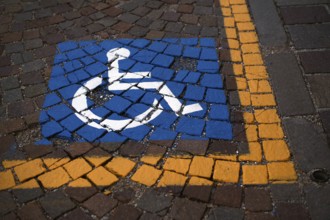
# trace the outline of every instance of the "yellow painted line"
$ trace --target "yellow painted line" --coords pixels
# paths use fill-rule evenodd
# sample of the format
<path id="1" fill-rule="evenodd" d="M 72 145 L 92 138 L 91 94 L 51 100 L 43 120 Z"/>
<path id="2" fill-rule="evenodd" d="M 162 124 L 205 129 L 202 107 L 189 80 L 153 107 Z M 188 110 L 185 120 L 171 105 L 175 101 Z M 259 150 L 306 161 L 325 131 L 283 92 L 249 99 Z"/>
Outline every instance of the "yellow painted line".
<path id="1" fill-rule="evenodd" d="M 143 185 L 160 187 L 177 186 L 182 187 L 187 184 L 189 186 L 211 186 L 214 182 L 250 185 L 263 185 L 273 183 L 288 183 L 296 181 L 297 176 L 287 143 L 286 143 L 281 121 L 276 108 L 276 101 L 270 85 L 268 74 L 261 55 L 258 37 L 245 0 L 219 0 L 226 36 L 222 36 L 222 46 L 220 58 L 223 63 L 222 74 L 229 80 L 234 78 L 240 103 L 243 109 L 242 116 L 244 120 L 244 135 L 249 149 L 247 154 L 211 154 L 202 156 L 182 155 L 171 155 L 165 159 L 164 153 L 154 155 L 148 153 L 140 158 L 133 160 L 119 156 L 105 155 L 86 155 L 73 160 L 69 157 L 57 158 L 44 157 L 31 160 L 3 160 L 2 164 L 6 170 L 0 172 L 0 190 L 14 189 L 13 190 L 38 188 L 40 182 L 43 188 L 53 189 L 66 185 L 70 187 L 89 187 L 93 184 L 100 187 L 112 186 L 121 178 L 128 178 Z"/>

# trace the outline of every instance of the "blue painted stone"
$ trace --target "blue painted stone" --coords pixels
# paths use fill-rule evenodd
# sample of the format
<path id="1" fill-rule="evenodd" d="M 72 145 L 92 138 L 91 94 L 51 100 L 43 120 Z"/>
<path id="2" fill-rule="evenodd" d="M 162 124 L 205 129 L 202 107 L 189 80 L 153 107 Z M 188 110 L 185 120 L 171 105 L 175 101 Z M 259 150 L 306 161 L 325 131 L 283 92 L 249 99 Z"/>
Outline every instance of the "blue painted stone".
<path id="1" fill-rule="evenodd" d="M 232 130 L 232 126 L 229 122 L 215 121 L 210 121 L 206 122 L 206 136 L 210 138 L 232 140 L 233 136 Z"/>
<path id="2" fill-rule="evenodd" d="M 68 73 L 74 71 L 83 67 L 84 65 L 80 62 L 78 60 L 74 60 L 72 61 L 66 62 L 64 65 L 64 69 L 66 73 Z"/>
<path id="3" fill-rule="evenodd" d="M 150 130 L 152 129 L 145 125 L 142 125 L 137 128 L 139 129 L 126 129 L 121 132 L 121 134 L 129 138 L 134 140 L 139 141 L 143 140 L 146 135 L 150 132 Z"/>
<path id="4" fill-rule="evenodd" d="M 215 48 L 216 47 L 216 43 L 214 39 L 212 38 L 201 38 L 200 41 L 200 46 L 205 47 L 211 47 Z"/>
<path id="5" fill-rule="evenodd" d="M 55 136 L 59 137 L 58 138 L 70 140 L 72 139 L 72 135 L 69 131 L 65 130 Z"/>
<path id="6" fill-rule="evenodd" d="M 203 72 L 210 73 L 214 73 L 218 72 L 219 68 L 219 63 L 214 61 L 200 61 L 202 60 L 198 61 L 197 68 L 198 71 Z"/>
<path id="7" fill-rule="evenodd" d="M 174 70 L 160 67 L 158 67 L 154 68 L 151 72 L 152 77 L 153 77 L 163 80 L 170 80 L 174 74 Z"/>
<path id="8" fill-rule="evenodd" d="M 111 112 L 107 109 L 103 107 L 99 106 L 100 107 L 93 108 L 92 111 L 93 113 L 101 117 L 102 118 L 103 118 Z"/>
<path id="9" fill-rule="evenodd" d="M 51 77 L 57 77 L 65 75 L 65 71 L 64 70 L 61 66 L 57 65 L 53 66 L 51 73 Z"/>
<path id="10" fill-rule="evenodd" d="M 72 41 L 66 41 L 68 42 L 63 42 L 58 44 L 57 46 L 59 50 L 61 53 L 75 49 L 79 46 L 78 45 L 76 42 Z"/>
<path id="11" fill-rule="evenodd" d="M 143 113 L 149 109 L 151 107 L 144 104 L 136 103 L 138 104 L 135 104 L 131 105 L 129 109 L 125 111 L 127 112 L 126 113 L 130 118 L 135 119 L 135 117 Z"/>
<path id="12" fill-rule="evenodd" d="M 75 114 L 73 114 L 71 115 L 60 122 L 61 125 L 66 129 L 72 132 L 77 130 L 79 128 L 86 124 L 80 120 Z"/>
<path id="13" fill-rule="evenodd" d="M 95 54 L 103 50 L 102 48 L 95 44 L 92 44 L 87 46 L 82 50 L 86 51 L 89 55 L 91 55 Z"/>
<path id="14" fill-rule="evenodd" d="M 36 145 L 50 145 L 54 144 L 50 141 L 44 138 L 40 140 L 35 142 Z"/>
<path id="15" fill-rule="evenodd" d="M 119 69 L 124 71 L 128 71 L 136 62 L 136 61 L 129 59 L 125 59 L 121 60 L 117 63 L 119 63 Z"/>
<path id="16" fill-rule="evenodd" d="M 176 97 L 178 97 L 183 91 L 185 87 L 185 85 L 184 84 L 170 81 L 166 82 L 166 85 L 171 91 L 174 95 Z"/>
<path id="17" fill-rule="evenodd" d="M 51 91 L 53 91 L 69 85 L 70 85 L 70 83 L 66 77 L 62 76 L 61 77 L 51 78 L 50 79 L 48 83 L 48 86 Z"/>
<path id="18" fill-rule="evenodd" d="M 140 51 L 131 58 L 141 62 L 146 63 L 150 63 L 154 58 L 157 54 L 157 53 L 147 50 L 142 50 Z"/>
<path id="19" fill-rule="evenodd" d="M 160 94 L 151 92 L 146 92 L 144 96 L 142 98 L 140 102 L 146 104 L 150 106 L 153 106 L 154 100 L 158 100 L 159 101 L 163 99 L 163 98 Z"/>
<path id="20" fill-rule="evenodd" d="M 56 65 L 64 62 L 68 60 L 67 56 L 64 54 L 57 54 L 54 59 L 54 65 Z"/>
<path id="21" fill-rule="evenodd" d="M 183 46 L 181 45 L 171 44 L 165 49 L 164 54 L 165 54 L 173 56 L 181 56 L 182 54 Z"/>
<path id="22" fill-rule="evenodd" d="M 84 126 L 78 130 L 77 131 L 76 133 L 83 138 L 88 141 L 91 142 L 95 141 L 98 138 L 103 135 L 106 131 L 102 129 L 96 129 L 88 125 L 86 125 Z"/>
<path id="23" fill-rule="evenodd" d="M 172 131 L 167 129 L 160 128 L 156 128 L 154 132 L 151 135 L 149 139 L 150 140 L 174 140 L 176 137 L 177 136 L 177 132 Z"/>
<path id="24" fill-rule="evenodd" d="M 65 100 L 69 100 L 74 98 L 75 92 L 81 87 L 83 86 L 76 84 L 72 84 L 68 86 L 59 90 L 58 90 L 61 95 Z"/>
<path id="25" fill-rule="evenodd" d="M 78 70 L 72 73 L 68 74 L 68 78 L 71 83 L 76 83 L 89 79 L 91 76 L 86 72 L 82 69 L 81 69 L 79 70 Z"/>
<path id="26" fill-rule="evenodd" d="M 85 57 L 80 60 L 84 63 L 82 64 L 89 65 L 91 64 L 96 61 L 90 57 Z"/>
<path id="27" fill-rule="evenodd" d="M 198 82 L 201 75 L 199 72 L 189 72 L 185 78 L 184 78 L 183 82 L 190 83 L 196 83 Z"/>
<path id="28" fill-rule="evenodd" d="M 122 44 L 119 43 L 113 40 L 106 40 L 102 41 L 99 45 L 100 46 L 106 50 L 106 51 L 116 48 L 122 47 Z"/>
<path id="29" fill-rule="evenodd" d="M 70 60 L 72 60 L 80 58 L 87 56 L 87 54 L 81 49 L 75 49 L 77 50 L 73 50 L 66 53 L 66 54 Z"/>
<path id="30" fill-rule="evenodd" d="M 182 134 L 180 138 L 182 140 L 208 140 L 208 138 L 206 137 L 196 136 L 184 134 Z"/>
<path id="31" fill-rule="evenodd" d="M 90 65 L 85 68 L 86 71 L 92 76 L 100 75 L 102 73 L 108 70 L 108 67 L 101 63 L 100 62 L 96 62 L 96 63 Z"/>
<path id="32" fill-rule="evenodd" d="M 115 40 L 122 44 L 127 45 L 129 45 L 133 40 L 134 39 L 124 38 L 120 38 L 122 39 L 117 39 Z"/>
<path id="33" fill-rule="evenodd" d="M 114 96 L 108 101 L 104 104 L 104 107 L 119 114 L 128 108 L 132 103 L 126 99 L 123 98 L 119 96 Z"/>
<path id="34" fill-rule="evenodd" d="M 175 78 L 173 79 L 176 81 L 182 82 L 187 75 L 188 75 L 189 71 L 187 70 L 179 70 L 176 74 Z"/>
<path id="35" fill-rule="evenodd" d="M 130 45 L 131 46 L 139 48 L 144 48 L 148 45 L 150 44 L 150 40 L 142 39 L 137 39 L 133 41 Z"/>
<path id="36" fill-rule="evenodd" d="M 135 102 L 141 98 L 145 93 L 146 92 L 140 89 L 135 89 L 133 90 L 129 89 L 131 90 L 127 90 L 122 96 L 128 99 L 133 102 Z"/>
<path id="37" fill-rule="evenodd" d="M 114 132 L 108 132 L 108 133 L 103 136 L 103 137 L 99 139 L 101 143 L 111 142 L 114 143 L 112 142 L 119 143 L 123 143 L 127 138 Z"/>
<path id="38" fill-rule="evenodd" d="M 50 116 L 57 121 L 59 121 L 63 119 L 72 114 L 73 114 L 73 111 L 68 107 L 64 104 L 60 104 L 52 107 L 48 110 L 47 111 L 48 115 Z"/>
<path id="39" fill-rule="evenodd" d="M 155 41 L 147 48 L 150 50 L 157 52 L 163 52 L 167 46 L 167 44 L 162 42 Z"/>
<path id="40" fill-rule="evenodd" d="M 176 131 L 192 135 L 201 135 L 203 131 L 205 123 L 205 121 L 201 119 L 189 118 L 191 117 L 182 116 L 179 120 L 179 121 L 176 127 Z"/>
<path id="41" fill-rule="evenodd" d="M 131 73 L 140 72 L 144 72 L 151 71 L 153 67 L 154 66 L 149 64 L 143 63 L 138 62 L 138 63 L 135 64 L 130 70 Z"/>
<path id="42" fill-rule="evenodd" d="M 170 112 L 162 112 L 159 116 L 150 122 L 150 124 L 151 124 L 158 127 L 167 128 L 167 129 L 171 127 L 172 124 L 176 121 L 177 117 L 174 113 Z"/>
<path id="43" fill-rule="evenodd" d="M 92 44 L 95 44 L 97 42 L 94 40 L 82 40 L 84 41 L 79 41 L 78 43 L 80 47 L 84 47 L 88 46 Z"/>
<path id="44" fill-rule="evenodd" d="M 171 65 L 174 61 L 174 57 L 161 54 L 158 54 L 154 59 L 152 62 L 152 64 L 153 64 L 164 67 L 170 67 Z"/>
<path id="45" fill-rule="evenodd" d="M 210 119 L 221 120 L 225 120 L 229 121 L 229 114 L 228 107 L 227 105 L 215 104 L 213 106 L 212 104 L 210 108 L 209 117 Z"/>
<path id="46" fill-rule="evenodd" d="M 97 61 L 98 61 L 103 64 L 107 65 L 108 63 L 109 62 L 105 52 L 103 51 L 99 53 L 93 55 L 93 58 Z"/>
<path id="47" fill-rule="evenodd" d="M 200 118 L 204 118 L 207 112 L 207 105 L 204 103 L 199 102 L 199 106 L 200 104 L 202 108 L 202 110 L 187 114 L 187 115 Z M 194 104 L 197 102 L 192 101 L 188 101 L 187 100 L 186 105 Z"/>
<path id="48" fill-rule="evenodd" d="M 207 89 L 205 100 L 206 101 L 212 103 L 220 103 L 225 104 L 226 102 L 226 97 L 224 91 L 225 90 L 217 89 Z"/>
<path id="49" fill-rule="evenodd" d="M 45 112 L 47 111 L 42 111 L 39 116 L 39 122 L 42 124 L 49 121 L 50 119 L 47 113 Z"/>
<path id="50" fill-rule="evenodd" d="M 200 48 L 194 47 L 186 46 L 183 53 L 183 57 L 186 57 L 195 59 L 199 59 L 201 50 Z"/>
<path id="51" fill-rule="evenodd" d="M 46 108 L 59 103 L 60 101 L 61 103 L 61 99 L 58 96 L 57 94 L 53 93 L 49 94 L 48 94 L 45 99 L 43 104 L 43 108 Z"/>
<path id="52" fill-rule="evenodd" d="M 204 74 L 200 83 L 202 86 L 214 88 L 223 88 L 223 83 L 222 78 L 220 74 Z"/>
<path id="53" fill-rule="evenodd" d="M 130 58 L 131 57 L 136 54 L 136 53 L 140 51 L 139 49 L 133 47 L 127 46 L 123 47 L 128 50 L 129 50 L 130 54 Z"/>
<path id="54" fill-rule="evenodd" d="M 162 39 L 163 42 L 172 43 L 173 44 L 178 42 L 179 41 L 178 38 L 166 38 Z"/>
<path id="55" fill-rule="evenodd" d="M 206 48 L 202 48 L 200 59 L 205 60 L 210 60 L 217 61 L 218 59 L 218 55 L 216 49 Z"/>
<path id="56" fill-rule="evenodd" d="M 51 122 L 48 122 L 42 125 L 41 132 L 42 136 L 46 138 L 50 137 L 62 131 L 63 129 L 58 123 L 54 121 L 49 121 Z"/>
<path id="57" fill-rule="evenodd" d="M 196 46 L 198 43 L 198 38 L 181 38 L 181 43 L 184 45 Z"/>
<path id="58" fill-rule="evenodd" d="M 171 107 L 169 106 L 168 102 L 164 99 L 163 98 L 160 102 L 161 105 L 164 110 L 169 111 L 173 111 Z M 183 101 L 182 99 L 178 99 L 178 100 L 182 105 Z"/>
<path id="59" fill-rule="evenodd" d="M 186 90 L 184 98 L 192 100 L 203 100 L 205 91 L 205 87 L 198 86 L 192 85 L 188 85 Z"/>

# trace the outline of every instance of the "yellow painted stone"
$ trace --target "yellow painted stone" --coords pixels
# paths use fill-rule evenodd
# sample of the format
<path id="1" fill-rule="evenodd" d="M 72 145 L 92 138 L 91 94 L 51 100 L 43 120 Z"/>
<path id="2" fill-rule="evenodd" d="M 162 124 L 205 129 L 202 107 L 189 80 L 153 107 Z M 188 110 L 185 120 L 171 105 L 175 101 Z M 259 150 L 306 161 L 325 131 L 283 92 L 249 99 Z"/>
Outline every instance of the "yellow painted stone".
<path id="1" fill-rule="evenodd" d="M 146 155 L 144 156 L 139 160 L 142 162 L 147 163 L 145 164 L 156 165 L 159 161 L 161 158 L 162 160 L 162 156 L 150 156 Z"/>
<path id="2" fill-rule="evenodd" d="M 240 104 L 243 106 L 250 106 L 251 104 L 251 100 L 250 93 L 245 91 L 238 91 L 238 95 L 240 100 Z"/>
<path id="3" fill-rule="evenodd" d="M 272 162 L 267 164 L 267 167 L 270 181 L 293 181 L 297 179 L 297 175 L 295 171 L 294 164 L 291 162 Z"/>
<path id="4" fill-rule="evenodd" d="M 240 42 L 244 44 L 247 43 L 256 43 L 258 42 L 258 38 L 256 32 L 239 32 L 239 36 Z M 239 16 L 238 14 L 237 16 Z"/>
<path id="5" fill-rule="evenodd" d="M 225 7 L 229 7 L 230 6 L 229 1 L 230 0 L 219 0 L 220 4 L 220 6 Z"/>
<path id="6" fill-rule="evenodd" d="M 42 173 L 47 170 L 43 167 L 43 163 L 41 159 L 34 159 L 36 160 L 29 161 L 21 165 L 15 167 L 14 170 L 20 182 L 22 182 L 28 179 L 36 176 L 42 174 Z"/>
<path id="7" fill-rule="evenodd" d="M 115 175 L 108 171 L 102 166 L 100 166 L 98 167 L 88 174 L 87 175 L 88 179 L 93 182 L 96 186 L 103 187 L 109 186 L 113 184 L 118 181 L 118 179 Z"/>
<path id="8" fill-rule="evenodd" d="M 246 78 L 240 77 L 235 77 L 236 84 L 237 90 L 246 90 L 247 88 L 247 83 Z"/>
<path id="9" fill-rule="evenodd" d="M 282 128 L 280 124 L 260 124 L 259 127 L 259 136 L 260 138 L 269 139 L 283 139 L 284 135 Z"/>
<path id="10" fill-rule="evenodd" d="M 224 23 L 224 27 L 235 27 L 235 21 L 233 17 L 224 17 L 223 19 Z"/>
<path id="11" fill-rule="evenodd" d="M 228 7 L 229 8 L 222 7 L 221 9 L 223 17 L 224 16 L 232 16 L 232 13 L 230 8 Z"/>
<path id="12" fill-rule="evenodd" d="M 155 184 L 157 180 L 160 176 L 162 172 L 162 171 L 155 168 L 151 166 L 147 165 L 142 165 L 142 166 L 138 168 L 138 169 L 132 177 L 132 180 L 145 185 L 147 186 L 151 186 Z"/>
<path id="13" fill-rule="evenodd" d="M 242 14 L 249 13 L 249 11 L 247 5 L 233 5 L 232 8 L 233 13 L 236 14 Z"/>
<path id="14" fill-rule="evenodd" d="M 15 190 L 29 190 L 41 188 L 40 187 L 38 183 L 35 179 L 31 179 L 31 180 L 25 182 L 13 188 Z"/>
<path id="15" fill-rule="evenodd" d="M 70 158 L 69 157 L 57 158 L 50 158 L 46 157 L 48 158 L 43 158 L 44 165 L 45 164 L 48 168 L 49 169 L 55 169 L 69 162 L 70 160 Z"/>
<path id="16" fill-rule="evenodd" d="M 264 154 L 267 161 L 282 161 L 289 160 L 290 156 L 290 153 L 287 145 L 285 141 L 283 140 L 267 140 L 262 142 Z"/>
<path id="17" fill-rule="evenodd" d="M 226 42 L 228 46 L 228 48 L 233 49 L 239 49 L 239 41 L 235 39 L 227 39 Z"/>
<path id="18" fill-rule="evenodd" d="M 252 53 L 260 53 L 259 45 L 256 43 L 243 43 L 241 47 L 243 54 Z"/>
<path id="19" fill-rule="evenodd" d="M 276 106 L 276 104 L 275 99 L 273 94 L 251 94 L 251 99 L 252 105 L 256 107 L 265 106 Z"/>
<path id="20" fill-rule="evenodd" d="M 243 54 L 243 61 L 245 65 L 263 65 L 263 60 L 261 54 Z"/>
<path id="21" fill-rule="evenodd" d="M 72 179 L 76 179 L 86 174 L 92 170 L 92 167 L 82 158 L 78 158 L 68 163 L 63 166 L 67 172 L 68 172 Z"/>
<path id="22" fill-rule="evenodd" d="M 94 166 L 97 167 L 101 165 L 105 162 L 111 159 L 111 155 L 104 151 L 98 148 L 95 149 L 91 151 L 86 154 L 85 154 L 84 158 L 90 163 Z"/>
<path id="23" fill-rule="evenodd" d="M 57 188 L 69 182 L 70 180 L 70 178 L 67 172 L 61 167 L 59 167 L 44 174 L 38 177 L 39 181 L 41 182 L 44 187 L 50 189 Z"/>
<path id="24" fill-rule="evenodd" d="M 4 159 L 2 162 L 3 167 L 6 169 L 8 169 L 16 166 L 27 162 L 27 160 L 10 160 Z"/>
<path id="25" fill-rule="evenodd" d="M 180 186 L 184 186 L 187 179 L 187 177 L 183 175 L 173 172 L 168 171 L 164 171 L 163 175 L 160 180 L 158 184 L 157 183 L 157 187 L 171 187 Z"/>
<path id="26" fill-rule="evenodd" d="M 225 34 L 224 38 L 231 39 L 237 39 L 237 33 L 235 28 L 225 28 Z"/>
<path id="27" fill-rule="evenodd" d="M 246 1 L 244 0 L 230 0 L 230 4 L 232 5 L 241 4 L 246 4 Z"/>
<path id="28" fill-rule="evenodd" d="M 248 142 L 254 142 L 258 140 L 257 126 L 252 124 L 248 124 L 250 125 L 245 125 L 245 132 L 246 138 Z"/>
<path id="29" fill-rule="evenodd" d="M 246 185 L 252 185 L 267 184 L 268 182 L 267 173 L 267 169 L 266 165 L 242 165 L 242 174 L 243 184 Z"/>
<path id="30" fill-rule="evenodd" d="M 213 179 L 220 182 L 233 183 L 237 183 L 239 178 L 240 164 L 241 163 L 235 162 L 225 161 L 217 160 L 215 164 L 213 176 Z"/>
<path id="31" fill-rule="evenodd" d="M 243 65 L 241 64 L 232 64 L 232 69 L 234 73 L 234 75 L 238 76 L 243 75 Z"/>
<path id="32" fill-rule="evenodd" d="M 213 185 L 213 182 L 211 181 L 206 179 L 193 176 L 194 177 L 191 177 L 188 183 L 189 186 L 209 186 Z"/>
<path id="33" fill-rule="evenodd" d="M 0 191 L 3 190 L 5 190 L 11 188 L 15 186 L 15 181 L 12 173 L 11 170 L 8 170 L 0 172 Z"/>
<path id="34" fill-rule="evenodd" d="M 238 31 L 242 32 L 243 31 L 254 31 L 255 29 L 253 22 L 237 22 L 236 25 L 237 23 L 237 27 Z"/>
<path id="35" fill-rule="evenodd" d="M 130 160 L 126 158 L 120 157 L 116 157 L 112 159 L 105 167 L 112 172 L 120 176 L 127 176 L 131 171 L 134 167 L 136 163 L 135 162 Z"/>
<path id="36" fill-rule="evenodd" d="M 200 156 L 195 156 L 192 161 L 192 162 L 190 166 L 189 173 L 191 175 L 204 177 L 208 178 L 211 177 L 214 160 L 211 158 L 204 157 Z"/>
<path id="37" fill-rule="evenodd" d="M 259 79 L 268 79 L 268 75 L 264 66 L 245 66 L 245 69 L 246 75 L 245 75 L 248 80 Z"/>
<path id="38" fill-rule="evenodd" d="M 209 154 L 208 157 L 215 159 L 224 160 L 233 161 L 237 161 L 237 155 L 235 154 L 231 155 L 223 154 Z"/>
<path id="39" fill-rule="evenodd" d="M 253 93 L 271 93 L 272 91 L 271 87 L 268 81 L 266 80 L 250 80 L 248 81 L 250 92 Z"/>
<path id="40" fill-rule="evenodd" d="M 168 170 L 174 171 L 178 173 L 186 174 L 188 172 L 189 166 L 191 162 L 191 159 L 187 159 L 173 158 L 167 158 L 163 167 L 163 169 Z"/>
<path id="41" fill-rule="evenodd" d="M 245 123 L 250 124 L 254 122 L 254 117 L 253 113 L 248 112 L 244 112 L 243 114 L 243 118 Z"/>
<path id="42" fill-rule="evenodd" d="M 259 110 L 255 110 L 255 117 L 257 122 L 261 124 L 264 123 L 279 123 L 280 121 L 280 119 L 277 113 L 276 109 L 257 109 Z"/>
<path id="43" fill-rule="evenodd" d="M 230 61 L 235 62 L 240 62 L 242 61 L 241 54 L 240 50 L 235 50 L 231 49 L 230 52 Z"/>
<path id="44" fill-rule="evenodd" d="M 77 188 L 81 188 L 92 187 L 92 185 L 87 179 L 81 178 L 80 178 L 76 179 L 76 180 L 69 183 L 68 186 L 68 187 Z"/>
<path id="45" fill-rule="evenodd" d="M 247 22 L 251 21 L 251 18 L 249 14 L 247 13 L 245 14 L 234 14 L 234 18 L 236 22 Z"/>
<path id="46" fill-rule="evenodd" d="M 261 162 L 262 158 L 262 150 L 260 144 L 257 142 L 249 142 L 248 145 L 249 149 L 249 153 L 247 154 L 243 154 L 239 156 L 239 160 L 242 161 L 248 161 Z"/>

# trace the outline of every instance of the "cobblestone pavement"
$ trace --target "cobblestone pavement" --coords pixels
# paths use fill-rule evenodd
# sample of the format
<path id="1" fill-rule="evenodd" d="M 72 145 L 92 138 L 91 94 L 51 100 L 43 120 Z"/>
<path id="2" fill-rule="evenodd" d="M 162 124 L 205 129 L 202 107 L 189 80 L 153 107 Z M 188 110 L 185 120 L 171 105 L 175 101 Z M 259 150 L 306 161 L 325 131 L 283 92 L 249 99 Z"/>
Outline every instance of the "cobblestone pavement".
<path id="1" fill-rule="evenodd" d="M 329 185 L 326 181 L 327 174 L 322 170 L 314 174 L 314 182 L 309 177 L 315 168 L 330 170 L 328 145 L 330 128 L 329 109 L 329 50 L 329 3 L 325 0 L 286 1 L 282 0 L 219 0 L 166 0 L 158 1 L 136 0 L 127 1 L 107 0 L 74 1 L 64 0 L 31 1 L 3 0 L 0 5 L 0 83 L 1 87 L 0 128 L 0 216 L 4 219 L 236 219 L 327 219 L 329 215 Z"/>

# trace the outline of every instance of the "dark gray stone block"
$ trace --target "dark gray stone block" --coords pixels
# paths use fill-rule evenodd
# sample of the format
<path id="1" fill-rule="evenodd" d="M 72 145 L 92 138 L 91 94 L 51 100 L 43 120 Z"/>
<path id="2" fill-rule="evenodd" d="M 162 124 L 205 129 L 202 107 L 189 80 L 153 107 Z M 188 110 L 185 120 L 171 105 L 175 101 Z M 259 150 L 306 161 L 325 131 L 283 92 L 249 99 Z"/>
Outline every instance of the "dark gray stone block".
<path id="1" fill-rule="evenodd" d="M 321 220 L 328 219 L 330 215 L 330 208 L 329 210 L 330 204 L 330 186 L 329 184 L 322 186 L 318 186 L 310 184 L 305 187 L 306 198 L 307 200 L 307 205 L 308 205 L 311 217 L 314 220 Z"/>
<path id="2" fill-rule="evenodd" d="M 317 108 L 330 108 L 330 75 L 314 75 L 306 78 L 309 83 L 311 88 L 313 99 L 314 97 L 315 103 Z"/>
<path id="3" fill-rule="evenodd" d="M 279 111 L 282 116 L 289 116 L 298 115 L 313 114 L 315 111 L 310 95 L 307 89 L 299 67 L 296 59 L 294 55 L 290 53 L 280 53 L 278 54 L 273 54 L 266 57 L 265 58 L 269 73 L 273 83 L 273 87 L 276 97 L 278 103 Z"/>

